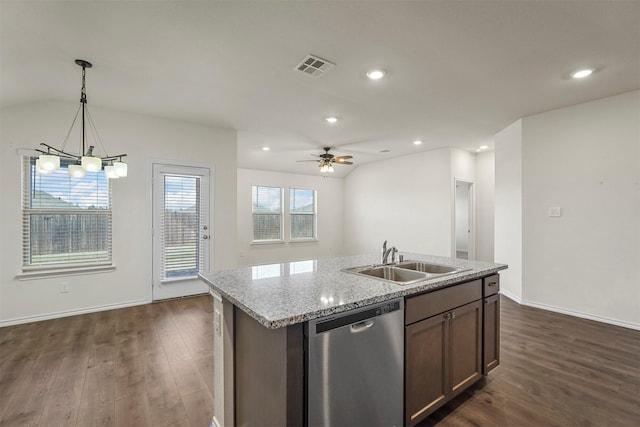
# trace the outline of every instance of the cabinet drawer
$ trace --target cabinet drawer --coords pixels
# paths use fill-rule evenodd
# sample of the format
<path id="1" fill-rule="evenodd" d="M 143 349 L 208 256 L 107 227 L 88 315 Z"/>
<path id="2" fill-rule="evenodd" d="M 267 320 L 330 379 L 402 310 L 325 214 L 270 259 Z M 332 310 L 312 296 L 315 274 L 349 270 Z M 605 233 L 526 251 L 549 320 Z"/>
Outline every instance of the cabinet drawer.
<path id="1" fill-rule="evenodd" d="M 490 296 L 495 294 L 499 292 L 500 286 L 500 279 L 498 274 L 490 276 L 483 278 L 483 296 L 485 297 Z"/>
<path id="2" fill-rule="evenodd" d="M 449 287 L 444 289 L 407 298 L 405 308 L 405 324 L 407 325 L 466 304 L 482 298 L 482 279 L 476 280 Z"/>

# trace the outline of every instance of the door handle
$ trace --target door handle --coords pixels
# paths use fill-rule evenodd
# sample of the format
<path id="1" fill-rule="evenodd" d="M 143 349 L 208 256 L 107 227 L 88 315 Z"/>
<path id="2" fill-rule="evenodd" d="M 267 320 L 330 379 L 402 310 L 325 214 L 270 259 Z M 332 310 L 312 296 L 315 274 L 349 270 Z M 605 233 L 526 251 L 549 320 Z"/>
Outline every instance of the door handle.
<path id="1" fill-rule="evenodd" d="M 352 333 L 357 333 L 365 330 L 373 326 L 375 322 L 375 320 L 371 319 L 350 325 L 350 329 Z"/>

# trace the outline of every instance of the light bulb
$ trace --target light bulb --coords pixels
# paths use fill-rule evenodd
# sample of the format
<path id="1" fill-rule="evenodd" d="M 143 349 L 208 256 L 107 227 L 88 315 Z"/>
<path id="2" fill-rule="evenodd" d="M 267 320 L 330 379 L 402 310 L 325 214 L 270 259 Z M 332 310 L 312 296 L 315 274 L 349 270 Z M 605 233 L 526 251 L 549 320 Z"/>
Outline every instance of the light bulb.
<path id="1" fill-rule="evenodd" d="M 324 164 L 323 164 L 320 169 L 321 173 L 326 173 L 328 170 L 328 165 Z"/>
<path id="2" fill-rule="evenodd" d="M 127 175 L 127 164 L 123 162 L 113 162 L 113 166 L 115 171 L 119 177 L 126 177 Z"/>
<path id="3" fill-rule="evenodd" d="M 333 171 L 334 173 L 334 167 L 331 165 L 329 165 L 328 168 L 328 172 L 332 173 Z"/>
<path id="4" fill-rule="evenodd" d="M 107 178 L 112 179 L 117 179 L 120 177 L 119 176 L 116 171 L 114 166 L 112 165 L 106 165 L 104 169 L 105 175 Z"/>
<path id="5" fill-rule="evenodd" d="M 87 156 L 81 156 L 81 165 L 84 170 L 90 172 L 99 172 L 102 168 L 102 162 L 99 157 Z"/>
<path id="6" fill-rule="evenodd" d="M 38 159 L 41 169 L 49 172 L 60 169 L 60 157 L 56 155 L 46 154 L 41 154 Z"/>
<path id="7" fill-rule="evenodd" d="M 52 172 L 53 171 L 42 168 L 41 164 L 39 159 L 36 159 L 35 163 L 35 167 L 38 173 L 43 174 L 48 174 Z"/>
<path id="8" fill-rule="evenodd" d="M 578 79 L 584 78 L 592 74 L 594 70 L 592 69 L 582 69 L 572 73 L 572 77 Z"/>
<path id="9" fill-rule="evenodd" d="M 69 173 L 69 175 L 73 178 L 82 178 L 86 176 L 86 172 L 85 171 L 81 165 L 69 165 L 68 169 Z"/>
<path id="10" fill-rule="evenodd" d="M 372 70 L 366 73 L 367 77 L 372 80 L 378 80 L 385 76 L 385 72 L 382 70 Z"/>

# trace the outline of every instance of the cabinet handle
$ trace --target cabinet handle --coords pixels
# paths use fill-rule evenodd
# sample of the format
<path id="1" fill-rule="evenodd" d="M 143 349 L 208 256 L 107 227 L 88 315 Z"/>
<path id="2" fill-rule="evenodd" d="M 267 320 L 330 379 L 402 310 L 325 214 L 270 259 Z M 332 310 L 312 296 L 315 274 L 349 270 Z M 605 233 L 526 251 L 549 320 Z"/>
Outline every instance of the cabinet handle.
<path id="1" fill-rule="evenodd" d="M 450 317 L 451 319 L 455 319 L 456 315 L 455 316 L 455 312 L 451 312 L 451 316 Z"/>
<path id="2" fill-rule="evenodd" d="M 444 318 L 448 320 L 451 319 L 452 316 L 450 312 L 449 313 L 445 313 L 443 316 Z"/>
<path id="3" fill-rule="evenodd" d="M 493 283 L 488 283 L 489 288 L 490 287 L 494 287 L 497 286 L 497 282 L 491 282 Z"/>

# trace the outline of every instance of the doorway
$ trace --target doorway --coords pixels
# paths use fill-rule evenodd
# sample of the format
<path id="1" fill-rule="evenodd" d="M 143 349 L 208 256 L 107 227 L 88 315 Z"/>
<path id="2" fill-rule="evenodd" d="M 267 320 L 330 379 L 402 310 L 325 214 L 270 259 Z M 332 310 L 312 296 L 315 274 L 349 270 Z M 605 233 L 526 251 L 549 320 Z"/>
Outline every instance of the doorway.
<path id="1" fill-rule="evenodd" d="M 467 259 L 471 260 L 475 258 L 474 218 L 474 205 L 473 182 L 459 179 L 455 179 L 454 216 L 454 222 L 453 245 L 452 255 L 454 258 Z"/>
<path id="2" fill-rule="evenodd" d="M 210 203 L 209 199 L 210 173 L 209 168 L 164 164 L 153 164 L 153 198 L 152 203 L 153 245 L 152 297 L 153 301 L 205 293 L 209 291 L 208 286 L 198 279 L 197 274 L 201 271 L 208 271 L 211 245 Z"/>

